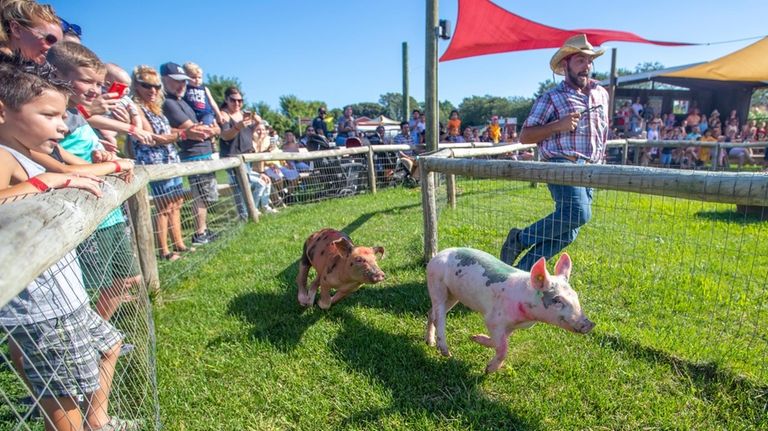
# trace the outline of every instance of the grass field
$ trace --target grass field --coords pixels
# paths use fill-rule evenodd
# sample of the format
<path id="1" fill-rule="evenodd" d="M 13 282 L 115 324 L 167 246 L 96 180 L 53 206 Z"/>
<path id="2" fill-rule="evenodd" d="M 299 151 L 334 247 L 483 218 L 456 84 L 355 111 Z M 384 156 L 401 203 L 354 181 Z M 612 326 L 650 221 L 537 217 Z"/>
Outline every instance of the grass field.
<path id="1" fill-rule="evenodd" d="M 291 208 L 246 227 L 187 278 L 163 287 L 162 304 L 155 309 L 161 413 L 165 430 L 457 430 L 768 429 L 768 338 L 767 309 L 768 237 L 764 224 L 734 213 L 733 207 L 604 191 L 597 193 L 593 220 L 568 249 L 575 263 L 571 281 L 587 314 L 598 326 L 589 336 L 576 335 L 542 324 L 512 335 L 505 369 L 487 376 L 482 372 L 493 352 L 469 340 L 470 335 L 485 331 L 480 316 L 460 306 L 449 313 L 447 334 L 453 357 L 446 359 L 422 342 L 428 304 L 422 254 L 423 232 L 419 189 L 399 189 Z M 388 278 L 381 285 L 365 287 L 327 312 L 316 307 L 307 311 L 297 306 L 295 280 L 303 240 L 322 226 L 346 230 L 357 244 L 384 245 L 388 255 L 380 263 Z M 459 208 L 442 210 L 440 217 L 440 248 L 465 245 L 496 253 L 509 227 L 525 225 L 552 209 L 546 187 L 487 180 L 460 182 Z"/>

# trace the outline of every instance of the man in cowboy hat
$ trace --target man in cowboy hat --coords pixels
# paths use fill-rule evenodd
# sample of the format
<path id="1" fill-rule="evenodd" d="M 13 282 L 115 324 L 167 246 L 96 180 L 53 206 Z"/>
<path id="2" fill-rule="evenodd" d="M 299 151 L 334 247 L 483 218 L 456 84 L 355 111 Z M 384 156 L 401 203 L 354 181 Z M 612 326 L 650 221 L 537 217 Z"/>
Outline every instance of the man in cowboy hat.
<path id="1" fill-rule="evenodd" d="M 520 134 L 520 141 L 525 144 L 536 143 L 545 162 L 579 164 L 603 162 L 609 125 L 608 121 L 609 99 L 607 91 L 590 77 L 594 59 L 603 54 L 604 50 L 595 50 L 583 33 L 568 39 L 551 59 L 550 66 L 553 72 L 566 77 L 562 82 L 536 100 Z M 512 265 L 523 252 L 530 248 L 520 259 L 516 267 L 528 271 L 542 255 L 548 260 L 576 239 L 580 226 L 587 223 L 591 217 L 592 189 L 588 188 L 549 184 L 548 188 L 555 203 L 555 211 L 524 229 L 511 229 L 502 247 L 501 260 Z"/>

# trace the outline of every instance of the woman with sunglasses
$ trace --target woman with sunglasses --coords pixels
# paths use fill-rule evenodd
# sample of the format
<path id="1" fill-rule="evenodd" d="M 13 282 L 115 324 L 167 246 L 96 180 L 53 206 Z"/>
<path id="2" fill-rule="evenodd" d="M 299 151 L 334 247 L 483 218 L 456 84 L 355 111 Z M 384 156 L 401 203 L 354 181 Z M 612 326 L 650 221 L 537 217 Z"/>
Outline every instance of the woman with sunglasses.
<path id="1" fill-rule="evenodd" d="M 18 51 L 22 57 L 40 64 L 44 63 L 48 49 L 63 38 L 62 30 L 59 19 L 50 5 L 42 5 L 32 0 L 0 0 L 0 19 L 2 26 L 0 33 L 0 52 L 7 55 L 11 55 Z"/>
<path id="2" fill-rule="evenodd" d="M 144 130 L 154 134 L 154 143 L 144 144 L 132 138 L 131 143 L 138 164 L 168 164 L 181 162 L 175 147 L 176 142 L 183 138 L 183 133 L 173 132 L 167 118 L 163 115 L 162 106 L 164 97 L 159 75 L 156 70 L 149 66 L 138 66 L 133 70 L 132 89 L 134 100 L 140 109 L 141 123 Z M 160 257 L 165 260 L 174 261 L 182 257 L 177 253 L 191 251 L 184 243 L 181 225 L 181 209 L 183 202 L 182 178 L 176 177 L 170 179 L 150 182 L 150 186 L 157 208 L 156 223 L 158 244 L 160 248 Z M 175 251 L 170 250 L 167 237 L 169 228 Z"/>

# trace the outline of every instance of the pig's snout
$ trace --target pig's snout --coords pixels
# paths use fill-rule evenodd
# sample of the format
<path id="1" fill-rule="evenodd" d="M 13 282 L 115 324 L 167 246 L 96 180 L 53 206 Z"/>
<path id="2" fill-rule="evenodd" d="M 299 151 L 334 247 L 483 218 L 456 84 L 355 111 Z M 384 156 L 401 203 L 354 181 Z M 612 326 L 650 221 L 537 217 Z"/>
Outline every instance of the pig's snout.
<path id="1" fill-rule="evenodd" d="M 579 322 L 579 324 L 575 325 L 575 331 L 582 334 L 586 334 L 592 331 L 596 324 L 588 319 L 584 319 L 583 321 Z"/>
<path id="2" fill-rule="evenodd" d="M 382 271 L 378 270 L 380 271 L 373 271 L 369 274 L 369 278 L 371 282 L 376 283 L 383 281 L 385 279 L 385 275 Z"/>

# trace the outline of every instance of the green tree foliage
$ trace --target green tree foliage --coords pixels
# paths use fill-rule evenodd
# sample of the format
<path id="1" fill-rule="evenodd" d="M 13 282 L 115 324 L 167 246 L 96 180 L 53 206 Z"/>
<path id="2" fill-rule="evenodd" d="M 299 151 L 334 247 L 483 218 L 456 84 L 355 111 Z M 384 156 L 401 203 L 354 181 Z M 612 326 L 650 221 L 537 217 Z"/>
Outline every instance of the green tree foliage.
<path id="1" fill-rule="evenodd" d="M 402 93 L 390 92 L 381 95 L 379 99 L 379 103 L 384 109 L 383 114 L 388 117 L 397 120 L 401 120 L 410 118 L 410 112 L 406 113 L 403 113 L 403 105 L 402 107 L 403 97 Z M 422 109 L 422 105 L 417 100 L 411 96 L 409 96 L 409 107 L 411 112 L 414 109 Z"/>
<path id="2" fill-rule="evenodd" d="M 463 125 L 483 125 L 488 123 L 493 115 L 497 115 L 501 117 L 516 117 L 520 123 L 528 114 L 532 105 L 533 100 L 529 98 L 515 97 L 506 98 L 488 95 L 483 96 L 474 96 L 465 98 L 459 106 L 459 110 Z"/>
<path id="3" fill-rule="evenodd" d="M 282 114 L 289 118 L 295 122 L 297 118 L 310 119 L 315 117 L 319 108 L 326 105 L 321 101 L 307 101 L 299 99 L 297 96 L 293 95 L 280 96 L 280 106 Z"/>
<path id="4" fill-rule="evenodd" d="M 236 87 L 242 91 L 242 85 L 239 79 L 235 77 L 226 77 L 215 75 L 208 75 L 205 85 L 209 88 L 216 104 L 220 106 L 224 101 L 224 94 L 226 89 L 232 86 Z"/>
<path id="5" fill-rule="evenodd" d="M 367 116 L 365 117 L 373 118 L 384 114 L 384 107 L 378 103 L 372 102 L 361 102 L 350 105 L 353 110 L 353 115 L 356 117 Z"/>
<path id="6" fill-rule="evenodd" d="M 439 108 L 439 122 L 446 126 L 450 116 L 450 112 L 457 109 L 450 101 L 447 100 L 438 102 Z"/>
<path id="7" fill-rule="evenodd" d="M 658 62 L 645 62 L 643 63 L 639 63 L 637 64 L 633 73 L 639 73 L 652 71 L 664 69 L 664 65 Z M 621 76 L 620 72 L 618 76 Z M 623 69 L 618 69 L 621 70 Z"/>
<path id="8" fill-rule="evenodd" d="M 292 120 L 280 112 L 274 110 L 266 103 L 262 101 L 254 103 L 251 107 L 251 109 L 259 114 L 262 118 L 268 122 L 270 126 L 276 130 L 281 135 L 286 131 L 291 130 L 295 132 L 297 128 Z"/>

